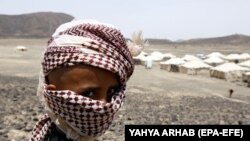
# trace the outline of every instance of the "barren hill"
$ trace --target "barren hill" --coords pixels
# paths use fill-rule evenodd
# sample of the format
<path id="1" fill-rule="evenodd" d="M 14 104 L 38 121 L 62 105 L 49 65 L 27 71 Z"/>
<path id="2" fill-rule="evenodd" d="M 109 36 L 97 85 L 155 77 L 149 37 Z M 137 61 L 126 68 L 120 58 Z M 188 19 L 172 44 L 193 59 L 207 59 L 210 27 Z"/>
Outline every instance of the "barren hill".
<path id="1" fill-rule="evenodd" d="M 146 39 L 148 40 L 150 44 L 159 44 L 157 45 L 166 44 L 172 44 L 173 42 L 167 39 L 155 39 L 149 38 L 151 39 Z"/>
<path id="2" fill-rule="evenodd" d="M 40 13 L 35 13 L 16 15 L 0 15 L 0 38 L 45 38 L 50 36 L 60 24 L 65 23 L 63 22 L 71 21 L 74 17 L 70 15 L 62 13 L 44 12 L 38 12 Z"/>
<path id="3" fill-rule="evenodd" d="M 166 39 L 151 39 L 153 38 L 146 39 L 148 40 L 150 44 L 159 45 L 179 45 L 250 45 L 250 36 L 245 35 L 241 34 L 235 34 L 231 35 L 223 36 L 219 37 L 205 38 L 198 38 L 187 40 L 183 40 L 173 41 Z"/>
<path id="4" fill-rule="evenodd" d="M 235 34 L 231 35 L 219 37 L 207 38 L 201 38 L 186 40 L 179 43 L 184 44 L 182 43 L 186 44 L 191 44 L 195 45 L 206 44 L 215 44 L 228 45 L 226 44 L 235 45 L 250 45 L 250 36 L 239 34 Z"/>

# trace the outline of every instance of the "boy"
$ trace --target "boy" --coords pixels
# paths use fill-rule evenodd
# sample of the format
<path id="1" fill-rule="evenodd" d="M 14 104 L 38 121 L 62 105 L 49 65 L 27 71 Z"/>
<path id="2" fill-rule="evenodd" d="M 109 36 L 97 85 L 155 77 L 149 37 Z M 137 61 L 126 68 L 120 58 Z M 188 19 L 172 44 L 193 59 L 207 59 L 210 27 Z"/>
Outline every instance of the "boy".
<path id="1" fill-rule="evenodd" d="M 124 92 L 126 88 L 126 83 L 134 71 L 134 66 L 132 56 L 127 46 L 124 38 L 120 31 L 112 25 L 90 20 L 89 21 L 77 20 L 62 25 L 59 27 L 48 42 L 48 46 L 45 50 L 42 60 L 42 69 L 39 82 L 38 93 L 45 105 L 46 113 L 38 123 L 34 127 L 30 141 L 77 141 L 94 140 L 104 134 L 111 124 L 115 113 L 117 112 L 122 105 L 125 97 Z"/>

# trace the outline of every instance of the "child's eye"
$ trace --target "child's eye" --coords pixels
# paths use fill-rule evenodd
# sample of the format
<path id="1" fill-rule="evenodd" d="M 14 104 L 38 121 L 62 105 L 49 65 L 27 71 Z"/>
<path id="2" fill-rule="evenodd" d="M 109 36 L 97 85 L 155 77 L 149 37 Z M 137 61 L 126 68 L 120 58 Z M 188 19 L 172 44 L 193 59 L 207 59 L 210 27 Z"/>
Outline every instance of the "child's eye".
<path id="1" fill-rule="evenodd" d="M 120 90 L 116 87 L 112 87 L 108 89 L 108 95 L 110 98 L 115 95 L 119 93 L 116 93 Z"/>
<path id="2" fill-rule="evenodd" d="M 86 90 L 88 91 L 81 92 L 80 95 L 87 97 L 93 97 L 94 95 L 94 91 L 92 90 Z"/>

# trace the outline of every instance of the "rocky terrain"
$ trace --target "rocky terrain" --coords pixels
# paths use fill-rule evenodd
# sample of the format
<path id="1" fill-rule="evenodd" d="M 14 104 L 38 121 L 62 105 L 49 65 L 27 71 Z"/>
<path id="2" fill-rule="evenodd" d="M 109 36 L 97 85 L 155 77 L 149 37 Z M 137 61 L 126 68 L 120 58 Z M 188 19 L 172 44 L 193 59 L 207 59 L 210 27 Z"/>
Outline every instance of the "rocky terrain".
<path id="1" fill-rule="evenodd" d="M 36 85 L 37 81 L 32 79 L 21 78 L 15 77 L 0 76 L 0 91 L 1 95 L 0 104 L 1 102 L 0 109 L 0 139 L 1 141 L 8 140 L 27 140 L 27 134 L 31 131 L 33 127 L 35 122 L 38 121 L 38 115 L 40 115 L 43 111 L 43 107 L 41 107 L 35 94 L 36 90 Z"/>
<path id="2" fill-rule="evenodd" d="M 121 109 L 117 114 L 115 119 L 109 131 L 103 136 L 103 140 L 124 140 L 124 126 L 127 124 L 162 124 L 166 125 L 179 124 L 185 125 L 196 124 L 250 124 L 250 113 L 249 96 L 247 101 L 239 100 L 245 96 L 235 96 L 236 98 L 231 100 L 226 97 L 218 98 L 218 96 L 206 94 L 198 94 L 186 92 L 181 93 L 170 91 L 166 88 L 162 91 L 162 84 L 156 85 L 152 85 L 152 87 L 147 87 L 147 83 L 139 85 L 139 82 L 137 82 L 140 78 L 139 72 L 144 70 L 142 67 L 138 67 L 138 71 L 135 73 L 135 77 L 130 82 L 127 90 L 126 101 Z M 39 101 L 38 97 L 36 95 L 36 89 L 38 80 L 35 78 L 5 76 L 1 75 L 0 84 L 1 99 L 0 100 L 0 141 L 26 141 L 30 135 L 32 128 L 44 112 L 43 107 Z"/>
<path id="3" fill-rule="evenodd" d="M 113 123 L 108 132 L 103 136 L 103 140 L 110 141 L 124 141 L 124 126 L 128 124 L 161 124 L 168 125 L 179 124 L 183 125 L 204 124 L 250 124 L 250 88 L 241 83 L 235 82 L 229 82 L 224 80 L 202 76 L 196 76 L 178 73 L 168 72 L 164 70 L 160 69 L 159 65 L 154 64 L 152 69 L 146 69 L 141 65 L 135 66 L 135 71 L 128 83 L 128 87 L 126 95 L 126 100 L 123 106 L 117 114 Z M 44 110 L 36 94 L 38 79 L 38 75 L 40 68 L 40 61 L 41 53 L 46 43 L 46 39 L 37 40 L 18 39 L 10 39 L 6 40 L 2 39 L 0 42 L 0 96 L 0 141 L 27 141 L 30 136 L 32 128 L 39 119 L 44 114 Z M 249 52 L 249 46 L 236 46 L 232 45 L 224 46 L 208 46 L 179 45 L 175 47 L 170 45 L 152 45 L 144 50 L 148 52 L 157 50 L 158 51 L 173 53 L 175 55 L 182 56 L 189 53 L 191 54 L 202 53 L 207 54 L 215 51 L 219 51 L 226 54 L 231 53 L 236 51 L 241 52 Z M 14 48 L 21 43 L 29 48 L 27 52 L 15 52 Z M 229 89 L 235 90 L 231 98 L 229 98 Z"/>

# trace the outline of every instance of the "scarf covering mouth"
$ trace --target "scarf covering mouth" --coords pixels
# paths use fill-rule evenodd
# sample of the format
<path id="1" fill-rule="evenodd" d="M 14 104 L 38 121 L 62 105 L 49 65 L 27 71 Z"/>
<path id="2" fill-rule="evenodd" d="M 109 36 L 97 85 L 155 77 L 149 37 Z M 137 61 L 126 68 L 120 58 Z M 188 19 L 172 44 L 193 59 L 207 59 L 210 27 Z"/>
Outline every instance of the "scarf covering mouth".
<path id="1" fill-rule="evenodd" d="M 126 41 L 119 29 L 112 25 L 92 20 L 76 20 L 61 25 L 57 29 L 48 42 L 48 45 L 43 54 L 42 61 L 42 69 L 40 73 L 39 84 L 37 94 L 48 104 L 49 96 L 46 99 L 44 89 L 46 84 L 45 81 L 45 77 L 53 70 L 64 67 L 71 66 L 79 64 L 84 64 L 106 70 L 114 73 L 119 76 L 120 82 L 124 89 L 121 90 L 122 95 L 126 88 L 126 83 L 133 73 L 134 69 L 134 64 L 132 56 L 127 46 Z M 31 135 L 30 141 L 43 141 L 46 134 L 50 132 L 51 125 L 52 121 L 48 114 L 45 114 L 40 121 L 38 121 L 33 130 Z M 125 96 L 120 96 L 121 99 L 117 99 L 122 103 Z M 56 113 L 56 115 L 60 115 L 60 113 Z M 51 108 L 54 113 L 55 111 Z M 119 107 L 116 111 L 121 107 Z M 47 106 L 51 107 L 50 105 Z"/>
<path id="2" fill-rule="evenodd" d="M 63 91 L 53 91 L 45 90 L 44 96 L 49 106 L 54 113 L 64 119 L 64 121 L 76 131 L 80 134 L 84 136 L 90 136 L 95 137 L 104 134 L 111 124 L 113 120 L 114 114 L 119 110 L 123 103 L 125 97 L 124 90 L 122 90 L 112 97 L 111 102 L 107 103 L 79 95 L 78 95 L 72 91 L 67 90 Z"/>

